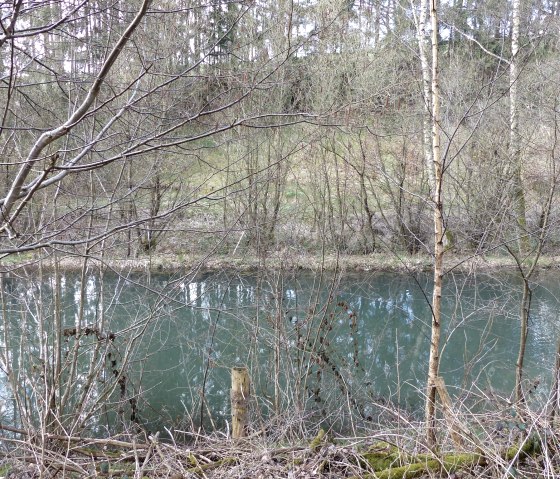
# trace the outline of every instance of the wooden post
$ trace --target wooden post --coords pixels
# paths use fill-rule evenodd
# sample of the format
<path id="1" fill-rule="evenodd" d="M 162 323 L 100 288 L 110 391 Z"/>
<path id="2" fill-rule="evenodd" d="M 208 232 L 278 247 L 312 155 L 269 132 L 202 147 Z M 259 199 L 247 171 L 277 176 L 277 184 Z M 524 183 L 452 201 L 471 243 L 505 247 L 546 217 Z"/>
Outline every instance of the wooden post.
<path id="1" fill-rule="evenodd" d="M 247 367 L 234 367 L 231 371 L 232 382 L 231 397 L 232 429 L 232 439 L 244 438 L 247 434 L 247 429 L 248 409 L 250 394 L 250 379 Z"/>

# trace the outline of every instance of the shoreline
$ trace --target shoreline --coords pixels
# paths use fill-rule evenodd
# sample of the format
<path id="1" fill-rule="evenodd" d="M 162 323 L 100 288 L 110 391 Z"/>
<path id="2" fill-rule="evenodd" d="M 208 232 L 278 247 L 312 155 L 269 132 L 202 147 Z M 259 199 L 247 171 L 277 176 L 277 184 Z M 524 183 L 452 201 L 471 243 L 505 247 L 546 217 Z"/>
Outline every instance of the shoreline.
<path id="1" fill-rule="evenodd" d="M 271 253 L 268 257 L 223 255 L 204 256 L 200 255 L 175 255 L 163 254 L 131 259 L 109 259 L 92 256 L 88 260 L 89 265 L 120 272 L 168 273 L 211 272 L 225 269 L 248 273 L 264 269 L 293 271 L 326 272 L 340 271 L 346 273 L 383 272 L 402 273 L 433 272 L 432 258 L 427 255 L 405 255 L 401 256 L 381 254 L 359 255 L 315 255 L 307 253 L 293 253 L 283 251 Z M 460 256 L 456 254 L 448 254 L 443 261 L 446 273 L 452 272 L 469 273 L 484 273 L 500 271 L 515 271 L 519 267 L 510 256 Z M 8 273 L 22 268 L 36 270 L 41 263 L 43 270 L 54 271 L 54 262 L 52 257 L 22 258 L 13 257 L 8 261 L 0 261 L 0 273 Z M 80 271 L 83 267 L 84 259 L 77 256 L 67 256 L 59 259 L 59 268 L 65 271 Z M 560 268 L 560 256 L 549 255 L 539 257 L 538 270 L 542 271 Z"/>

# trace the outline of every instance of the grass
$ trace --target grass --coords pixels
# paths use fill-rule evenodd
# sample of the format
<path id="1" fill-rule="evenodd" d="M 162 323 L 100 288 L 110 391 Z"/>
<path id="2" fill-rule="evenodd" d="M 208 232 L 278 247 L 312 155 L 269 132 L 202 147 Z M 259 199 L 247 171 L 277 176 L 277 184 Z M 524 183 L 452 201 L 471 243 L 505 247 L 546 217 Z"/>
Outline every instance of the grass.
<path id="1" fill-rule="evenodd" d="M 0 259 L 0 266 L 8 266 L 24 264 L 29 262 L 33 260 L 34 256 L 33 252 L 24 252 L 22 253 L 18 253 L 10 255 Z"/>

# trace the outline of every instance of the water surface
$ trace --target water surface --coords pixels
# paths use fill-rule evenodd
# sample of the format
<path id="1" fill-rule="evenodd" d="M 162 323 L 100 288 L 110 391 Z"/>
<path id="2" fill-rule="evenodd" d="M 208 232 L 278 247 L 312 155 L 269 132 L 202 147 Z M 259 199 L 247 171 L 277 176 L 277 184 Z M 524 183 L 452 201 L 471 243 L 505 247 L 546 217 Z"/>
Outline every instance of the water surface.
<path id="1" fill-rule="evenodd" d="M 64 274 L 59 282 L 61 327 L 68 333 L 63 344 L 63 356 L 76 344 L 71 332 L 79 321 L 92 329 L 81 341 L 91 341 L 90 352 L 97 341 L 106 341 L 99 364 L 101 384 L 120 373 L 125 377 L 91 423 L 94 429 L 112 432 L 131 421 L 151 429 L 174 425 L 187 429 L 202 424 L 207 428 L 223 428 L 229 414 L 229 368 L 244 364 L 250 369 L 258 413 L 264 415 L 293 408 L 309 412 L 312 418 L 325 418 L 335 423 L 343 408 L 365 422 L 375 417 L 376 404 L 390 403 L 410 411 L 421 407 L 428 361 L 431 287 L 431 276 L 378 273 L 352 274 L 337 278 L 306 273 L 243 275 L 232 272 L 185 277 L 161 275 L 147 277 L 140 275 L 88 274 L 83 284 L 78 274 Z M 513 273 L 446 276 L 443 300 L 444 334 L 441 371 L 453 397 L 465 397 L 473 393 L 507 397 L 512 393 L 519 338 L 520 281 Z M 38 337 L 53 337 L 56 282 L 53 277 L 4 277 L 4 315 L 9 323 L 8 349 L 21 372 L 21 386 L 30 389 L 29 396 L 38 395 L 33 377 L 40 354 Z M 547 394 L 558 330 L 558 284 L 552 273 L 543 275 L 535 282 L 524 374 L 529 383 L 540 380 L 535 396 Z M 10 390 L 4 382 L 0 391 L 5 405 L 10 405 Z M 15 354 L 22 337 L 31 354 L 23 356 Z M 87 367 L 83 366 L 77 382 L 85 380 Z M 81 358 L 85 365 L 90 358 L 86 348 Z M 129 350 L 127 370 L 120 370 Z M 100 412 L 120 409 L 119 415 Z"/>

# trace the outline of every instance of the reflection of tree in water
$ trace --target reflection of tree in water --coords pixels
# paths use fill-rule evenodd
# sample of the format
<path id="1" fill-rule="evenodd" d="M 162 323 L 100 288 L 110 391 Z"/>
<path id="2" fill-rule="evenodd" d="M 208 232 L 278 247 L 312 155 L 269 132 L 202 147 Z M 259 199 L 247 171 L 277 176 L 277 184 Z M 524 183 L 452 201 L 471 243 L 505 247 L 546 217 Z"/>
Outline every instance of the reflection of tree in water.
<path id="1" fill-rule="evenodd" d="M 107 409 L 122 410 L 120 421 L 113 416 L 96 415 L 92 427 L 114 428 L 116 424 L 140 422 L 147 429 L 173 423 L 188 427 L 197 424 L 202 406 L 205 427 L 221 427 L 229 414 L 229 367 L 239 364 L 249 365 L 259 409 L 265 415 L 272 411 L 275 393 L 280 395 L 278 403 L 282 410 L 295 408 L 338 426 L 349 423 L 348 409 L 360 420 L 376 417 L 375 405 L 390 401 L 414 408 L 421 405 L 427 358 L 429 308 L 419 287 L 410 277 L 389 274 L 349 277 L 334 284 L 331 278 L 318 284 L 312 275 L 304 273 L 284 278 L 274 288 L 261 278 L 225 272 L 180 280 L 163 275 L 152 277 L 147 290 L 140 275 L 120 276 L 105 274 L 102 282 L 96 275 L 86 275 L 84 285 L 78 275 L 64 274 L 60 281 L 60 314 L 63 329 L 71 331 L 82 316 L 81 351 L 76 377 L 87 378 L 89 364 L 99 340 L 114 334 L 97 361 L 104 360 L 103 373 L 90 391 L 90 399 L 103 396 L 112 379 L 118 383 L 114 393 L 105 404 Z M 474 383 L 479 389 L 509 394 L 513 379 L 511 371 L 517 339 L 516 310 L 507 278 L 456 276 L 456 287 L 444 291 L 444 313 L 448 327 L 441 371 L 452 393 L 460 394 Z M 10 341 L 23 336 L 29 355 L 10 355 L 13 367 L 30 372 L 21 376 L 21 387 L 29 389 L 40 379 L 39 318 L 44 322 L 44 329 L 52 329 L 55 283 L 48 274 L 40 287 L 36 279 L 3 278 L 4 308 L 12 332 Z M 527 377 L 532 380 L 541 374 L 539 369 L 551 356 L 555 331 L 557 285 L 550 281 L 547 288 L 536 288 L 533 316 L 534 327 L 529 340 Z M 126 371 L 120 371 L 127 342 L 141 324 L 146 326 L 144 337 L 133 350 Z M 62 353 L 71 352 L 77 337 L 69 333 Z M 280 363 L 275 366 L 273 350 L 278 347 Z M 278 376 L 279 391 L 274 391 L 274 373 Z M 81 391 L 79 384 L 73 394 L 78 398 Z M 2 392 L 4 403 L 12 407 Z M 332 413 L 344 409 L 339 417 Z"/>

